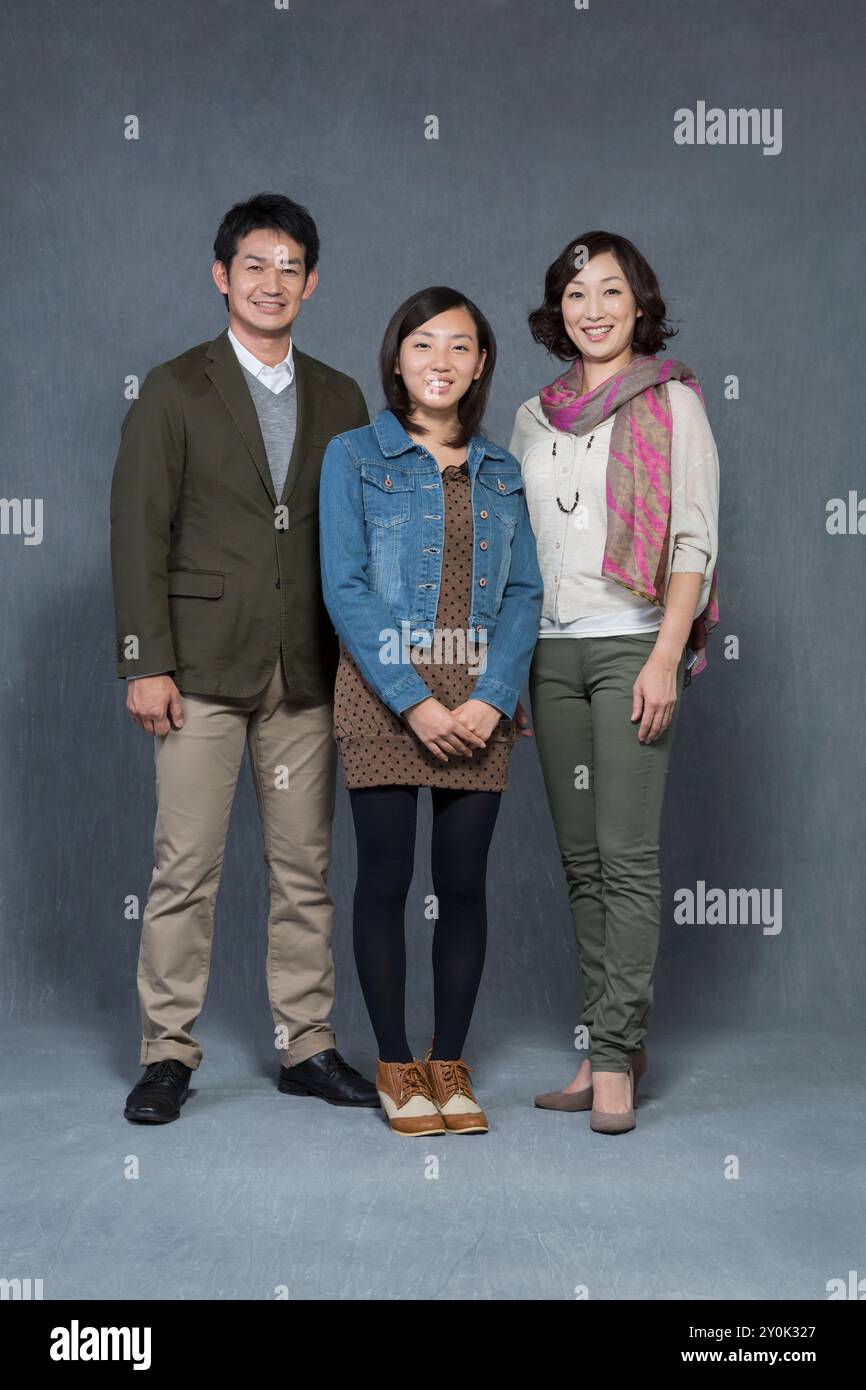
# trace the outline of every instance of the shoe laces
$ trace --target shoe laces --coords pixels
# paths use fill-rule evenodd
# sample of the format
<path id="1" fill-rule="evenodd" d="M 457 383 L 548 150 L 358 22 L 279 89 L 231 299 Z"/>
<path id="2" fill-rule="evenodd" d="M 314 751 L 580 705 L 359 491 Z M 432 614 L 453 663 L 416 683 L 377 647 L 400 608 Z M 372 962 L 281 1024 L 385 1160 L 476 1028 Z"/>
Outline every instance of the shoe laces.
<path id="1" fill-rule="evenodd" d="M 144 1079 L 149 1084 L 158 1083 L 177 1080 L 178 1074 L 175 1069 L 177 1065 L 174 1059 L 164 1059 L 150 1065 Z"/>
<path id="2" fill-rule="evenodd" d="M 395 1064 L 398 1069 L 399 1098 L 402 1104 L 404 1098 L 408 1099 L 415 1094 L 430 1099 L 430 1088 L 429 1081 L 423 1067 L 416 1059 L 411 1062 Z"/>
<path id="3" fill-rule="evenodd" d="M 470 1099 L 474 1099 L 468 1073 L 474 1069 L 468 1066 L 462 1059 L 456 1060 L 443 1060 L 431 1059 L 435 1067 L 437 1075 L 440 1079 L 447 1101 L 460 1094 Z"/>
<path id="4" fill-rule="evenodd" d="M 332 1078 L 340 1073 L 346 1074 L 359 1077 L 360 1073 L 343 1059 L 339 1052 L 334 1051 L 328 1071 L 328 1076 Z"/>

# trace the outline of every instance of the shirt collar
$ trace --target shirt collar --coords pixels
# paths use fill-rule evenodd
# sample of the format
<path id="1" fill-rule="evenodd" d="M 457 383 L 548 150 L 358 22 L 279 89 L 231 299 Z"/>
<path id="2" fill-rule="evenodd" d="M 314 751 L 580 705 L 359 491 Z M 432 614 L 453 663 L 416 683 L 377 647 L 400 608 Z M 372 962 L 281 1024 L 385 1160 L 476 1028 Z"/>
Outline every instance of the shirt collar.
<path id="1" fill-rule="evenodd" d="M 410 450 L 420 447 L 412 439 L 391 410 L 385 409 L 378 414 L 374 422 L 374 427 L 380 449 L 385 457 L 395 457 Z M 477 433 L 472 436 L 468 451 L 469 457 L 486 455 L 493 459 L 504 460 L 506 454 L 484 436 Z"/>
<path id="2" fill-rule="evenodd" d="M 239 361 L 253 376 L 272 389 L 276 388 L 281 389 L 291 384 L 294 379 L 293 344 L 290 338 L 288 351 L 284 359 L 272 367 L 262 362 L 244 346 L 229 328 L 228 337 Z"/>

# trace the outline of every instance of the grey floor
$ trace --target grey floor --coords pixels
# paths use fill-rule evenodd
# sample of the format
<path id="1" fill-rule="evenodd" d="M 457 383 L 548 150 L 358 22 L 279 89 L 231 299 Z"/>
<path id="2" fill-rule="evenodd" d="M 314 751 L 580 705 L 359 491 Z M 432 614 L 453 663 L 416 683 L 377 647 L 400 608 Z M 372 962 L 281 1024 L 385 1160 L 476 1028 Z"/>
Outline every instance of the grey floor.
<path id="1" fill-rule="evenodd" d="M 576 1057 L 542 1033 L 485 1017 L 474 1025 L 472 1054 L 477 1092 L 492 1121 L 488 1136 L 408 1140 L 391 1135 L 377 1111 L 352 1112 L 278 1094 L 273 1083 L 277 1065 L 232 1037 L 202 1035 L 208 1051 L 179 1122 L 152 1129 L 129 1125 L 121 1116 L 124 1094 L 141 1072 L 108 1044 L 102 1027 L 53 1035 L 40 1023 L 7 1031 L 2 1100 L 2 1277 L 42 1279 L 44 1298 L 245 1299 L 458 1300 L 691 1299 L 825 1299 L 827 1280 L 866 1273 L 862 1042 L 854 1031 L 817 1039 L 806 1031 L 655 1033 L 636 1131 L 616 1138 L 591 1133 L 586 1115 L 562 1115 L 534 1109 L 533 1094 L 565 1082 Z M 368 1029 L 359 1027 L 339 1038 L 343 1053 L 369 1075 L 376 1061 Z M 724 1176 L 735 1159 L 739 1178 Z"/>

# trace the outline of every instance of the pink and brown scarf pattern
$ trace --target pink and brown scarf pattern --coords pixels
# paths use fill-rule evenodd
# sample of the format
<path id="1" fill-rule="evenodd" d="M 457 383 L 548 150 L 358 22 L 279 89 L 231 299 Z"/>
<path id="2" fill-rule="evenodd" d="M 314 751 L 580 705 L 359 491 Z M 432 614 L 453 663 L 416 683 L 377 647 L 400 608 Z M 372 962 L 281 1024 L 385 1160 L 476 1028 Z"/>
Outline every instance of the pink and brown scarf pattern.
<path id="1" fill-rule="evenodd" d="M 583 365 L 580 358 L 561 376 L 540 392 L 540 403 L 552 427 L 581 436 L 589 433 L 611 415 L 615 414 L 607 465 L 606 488 L 608 527 L 601 573 L 663 608 L 670 537 L 672 412 L 666 382 L 677 379 L 694 391 L 703 404 L 703 396 L 696 376 L 687 365 L 674 359 L 640 355 L 590 393 L 582 394 Z M 708 666 L 705 653 L 708 632 L 719 623 L 717 572 L 714 568 L 707 606 L 694 622 L 688 644 L 699 655 L 690 676 L 699 675 Z"/>

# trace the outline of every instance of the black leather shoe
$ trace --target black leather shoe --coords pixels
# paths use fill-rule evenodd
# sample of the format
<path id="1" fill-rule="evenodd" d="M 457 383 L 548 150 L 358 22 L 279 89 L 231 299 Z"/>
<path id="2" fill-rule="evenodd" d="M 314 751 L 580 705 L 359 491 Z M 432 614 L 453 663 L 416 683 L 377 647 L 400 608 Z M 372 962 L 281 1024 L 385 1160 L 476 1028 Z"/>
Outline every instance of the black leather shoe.
<path id="1" fill-rule="evenodd" d="M 375 1086 L 348 1064 L 333 1047 L 318 1053 L 299 1064 L 289 1068 L 281 1065 L 278 1088 L 282 1093 L 303 1096 L 316 1096 L 334 1105 L 369 1107 L 377 1108 L 381 1105 Z"/>
<path id="2" fill-rule="evenodd" d="M 173 1121 L 180 1116 L 180 1108 L 187 1097 L 192 1069 L 176 1059 L 163 1059 L 148 1065 L 142 1078 L 127 1097 L 124 1113 L 125 1118 L 133 1122 L 157 1124 Z"/>

